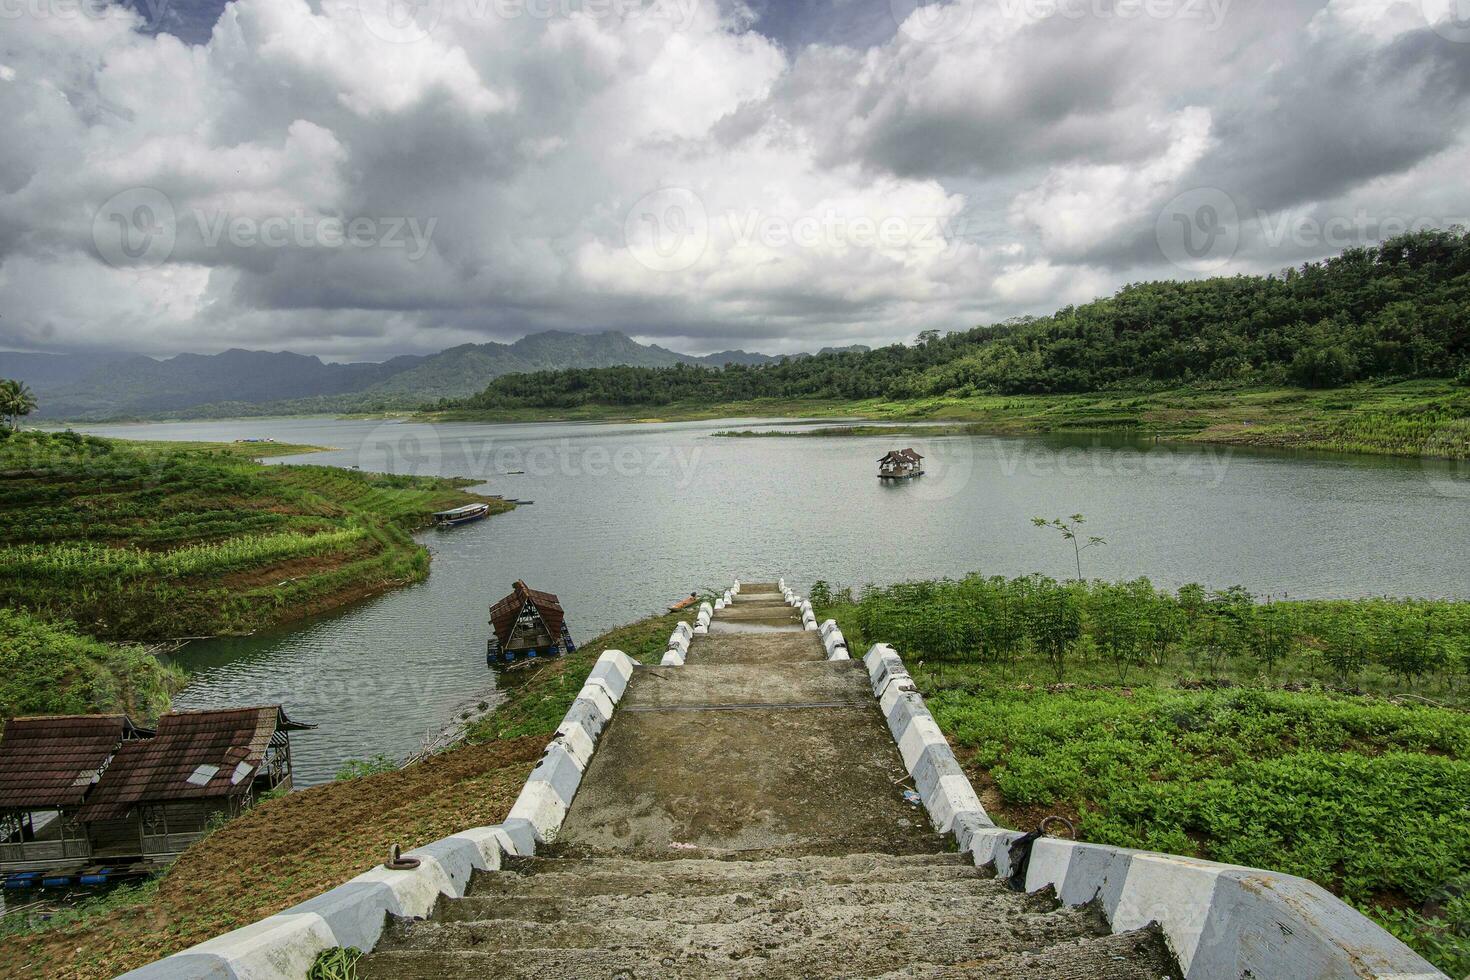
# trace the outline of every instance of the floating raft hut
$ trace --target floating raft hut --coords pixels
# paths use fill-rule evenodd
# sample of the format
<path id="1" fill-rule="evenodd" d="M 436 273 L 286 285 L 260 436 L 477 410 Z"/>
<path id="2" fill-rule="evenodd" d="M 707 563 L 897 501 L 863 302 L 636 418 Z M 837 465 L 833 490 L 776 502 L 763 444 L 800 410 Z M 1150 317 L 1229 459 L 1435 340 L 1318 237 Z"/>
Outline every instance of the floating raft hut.
<path id="1" fill-rule="evenodd" d="M 492 605 L 490 609 L 491 634 L 487 646 L 487 665 L 507 664 L 522 660 L 560 656 L 576 649 L 566 625 L 564 611 L 556 594 L 531 589 L 522 581 L 516 581 L 510 594 Z"/>
<path id="2" fill-rule="evenodd" d="M 891 451 L 877 461 L 879 465 L 879 479 L 909 479 L 923 474 L 922 455 L 911 448 Z"/>

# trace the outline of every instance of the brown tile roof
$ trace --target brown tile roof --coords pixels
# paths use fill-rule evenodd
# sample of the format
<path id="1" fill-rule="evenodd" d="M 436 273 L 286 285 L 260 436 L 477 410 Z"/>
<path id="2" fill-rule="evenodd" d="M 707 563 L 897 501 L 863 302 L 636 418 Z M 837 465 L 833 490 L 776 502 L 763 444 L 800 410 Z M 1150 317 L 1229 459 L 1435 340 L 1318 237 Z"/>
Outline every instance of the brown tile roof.
<path id="1" fill-rule="evenodd" d="M 155 738 L 123 744 L 78 815 L 86 821 L 120 817 L 137 804 L 184 799 L 227 797 L 243 794 L 276 732 L 313 728 L 288 719 L 278 705 L 224 710 L 172 712 L 161 717 Z M 200 783 L 189 782 L 200 766 L 213 766 L 218 768 Z M 249 767 L 236 778 L 236 770 L 241 763 Z"/>
<path id="2" fill-rule="evenodd" d="M 139 729 L 124 715 L 101 716 L 44 716 L 12 718 L 6 721 L 0 745 L 0 808 L 39 808 L 73 806 L 81 802 L 124 739 L 148 735 L 147 730 Z"/>
<path id="3" fill-rule="evenodd" d="M 884 455 L 878 462 L 883 462 L 891 460 L 912 462 L 922 460 L 922 456 L 911 448 L 907 448 L 900 450 L 893 450 Z"/>
<path id="4" fill-rule="evenodd" d="M 491 606 L 491 622 L 499 643 L 503 646 L 508 642 L 511 629 L 527 598 L 532 602 L 552 636 L 559 638 L 564 621 L 564 612 L 557 596 L 551 593 L 531 589 L 519 580 L 514 583 L 512 593 Z"/>

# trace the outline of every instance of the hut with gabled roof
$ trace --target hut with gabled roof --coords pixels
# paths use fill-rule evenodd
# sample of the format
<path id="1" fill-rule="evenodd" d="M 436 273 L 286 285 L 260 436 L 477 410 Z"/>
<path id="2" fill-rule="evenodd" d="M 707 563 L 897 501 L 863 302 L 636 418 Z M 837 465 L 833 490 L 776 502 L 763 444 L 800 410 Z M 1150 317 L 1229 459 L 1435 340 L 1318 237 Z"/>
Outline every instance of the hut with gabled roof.
<path id="1" fill-rule="evenodd" d="M 518 659 L 560 656 L 576 649 L 565 621 L 565 614 L 557 595 L 529 588 L 522 580 L 513 584 L 512 592 L 490 607 L 491 634 L 487 646 L 487 664 L 510 663 Z"/>
<path id="2" fill-rule="evenodd" d="M 126 715 L 22 716 L 6 720 L 0 744 L 0 870 L 23 871 L 85 864 L 94 857 L 88 829 L 79 818 L 79 809 L 123 745 L 149 738 L 154 732 L 136 725 Z"/>
<path id="3" fill-rule="evenodd" d="M 906 479 L 922 475 L 923 471 L 922 463 L 923 457 L 910 447 L 899 450 L 892 450 L 879 459 L 879 479 Z"/>
<path id="4" fill-rule="evenodd" d="M 279 706 L 172 712 L 161 718 L 154 738 L 122 744 L 77 815 L 87 826 L 96 857 L 136 855 L 155 861 L 170 860 L 207 832 L 211 819 L 236 817 L 267 792 L 292 785 L 289 733 L 316 727 L 290 720 Z"/>

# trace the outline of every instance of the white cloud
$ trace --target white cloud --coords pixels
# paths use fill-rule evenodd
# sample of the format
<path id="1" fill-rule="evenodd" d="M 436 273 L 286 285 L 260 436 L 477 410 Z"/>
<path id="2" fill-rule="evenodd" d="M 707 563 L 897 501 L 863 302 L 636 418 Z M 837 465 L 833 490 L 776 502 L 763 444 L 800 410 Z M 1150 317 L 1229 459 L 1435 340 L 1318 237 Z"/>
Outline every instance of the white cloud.
<path id="1" fill-rule="evenodd" d="M 1162 263 L 1152 238 L 1158 208 L 1184 189 L 1223 186 L 1247 216 L 1305 208 L 1340 213 L 1362 200 L 1398 213 L 1461 214 L 1470 202 L 1447 161 L 1462 159 L 1468 46 L 1452 46 L 1413 18 L 1417 4 L 1306 0 L 1220 6 L 1218 22 L 1056 16 L 1023 1 L 978 5 L 956 36 L 928 44 L 915 24 L 866 49 L 819 45 L 789 51 L 748 27 L 750 11 L 691 1 L 668 8 L 678 16 L 500 16 L 533 8 L 484 0 L 427 0 L 417 21 L 381 20 L 389 0 L 256 0 L 228 5 L 207 45 L 141 32 L 138 17 L 114 6 L 98 17 L 10 19 L 0 54 L 0 111 L 20 137 L 0 144 L 0 345 L 47 348 L 98 345 L 162 352 L 248 346 L 352 357 L 419 351 L 544 328 L 617 329 L 698 351 L 743 346 L 780 350 L 903 339 L 936 324 L 956 328 L 1083 300 L 1140 277 L 1182 273 Z M 1247 228 L 1237 266 L 1270 268 L 1311 256 L 1311 248 L 1275 249 Z M 361 221 L 366 235 L 332 246 L 323 241 Z M 167 207 L 138 209 L 137 187 L 162 196 Z"/>

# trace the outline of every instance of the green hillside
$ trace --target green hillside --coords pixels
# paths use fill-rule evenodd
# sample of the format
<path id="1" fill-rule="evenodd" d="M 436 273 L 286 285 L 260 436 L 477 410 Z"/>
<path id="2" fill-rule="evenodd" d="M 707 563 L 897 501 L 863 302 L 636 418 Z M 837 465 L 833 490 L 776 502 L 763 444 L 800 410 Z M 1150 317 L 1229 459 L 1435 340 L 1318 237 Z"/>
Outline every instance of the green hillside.
<path id="1" fill-rule="evenodd" d="M 1128 286 L 1115 296 L 1054 313 L 946 335 L 927 331 L 916 344 L 787 360 L 774 365 L 710 370 L 698 367 L 581 369 L 506 376 L 470 398 L 443 402 L 441 409 L 494 413 L 520 410 L 637 409 L 733 405 L 766 399 L 830 404 L 868 400 L 903 402 L 932 398 L 962 399 L 995 395 L 1055 395 L 1124 391 L 1144 393 L 1182 387 L 1227 391 L 1247 387 L 1335 388 L 1359 382 L 1427 378 L 1470 378 L 1470 235 L 1426 230 L 1270 276 L 1238 276 L 1186 282 L 1155 282 Z"/>

